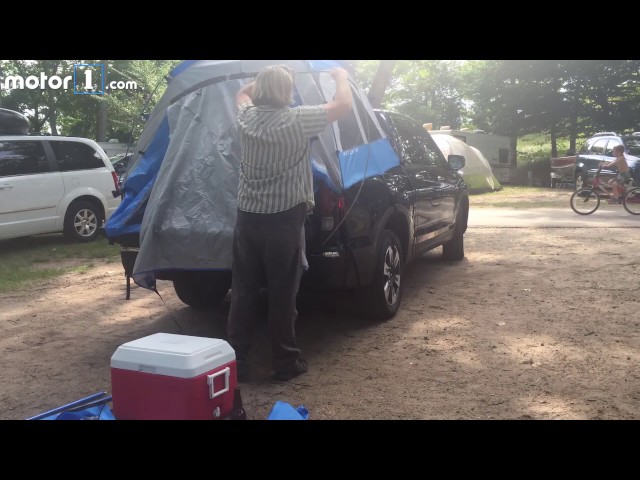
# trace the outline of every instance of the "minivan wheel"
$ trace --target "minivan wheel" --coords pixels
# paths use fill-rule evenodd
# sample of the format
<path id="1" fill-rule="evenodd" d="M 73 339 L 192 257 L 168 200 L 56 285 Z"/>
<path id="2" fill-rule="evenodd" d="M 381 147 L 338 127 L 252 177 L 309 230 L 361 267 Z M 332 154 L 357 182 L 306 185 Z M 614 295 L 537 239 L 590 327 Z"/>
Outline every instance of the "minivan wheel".
<path id="1" fill-rule="evenodd" d="M 377 254 L 373 282 L 365 291 L 371 315 L 380 320 L 385 320 L 394 316 L 400 307 L 404 287 L 402 282 L 403 264 L 403 256 L 401 244 L 397 236 L 390 230 L 383 230 Z"/>
<path id="2" fill-rule="evenodd" d="M 81 242 L 89 242 L 95 240 L 98 235 L 98 229 L 102 226 L 103 220 L 103 214 L 99 208 L 93 203 L 85 201 L 78 201 L 72 203 L 68 208 L 65 216 L 63 233 L 66 237 L 73 240 Z"/>
<path id="3" fill-rule="evenodd" d="M 215 306 L 221 303 L 226 296 L 231 286 L 231 271 L 212 271 L 210 272 L 184 272 L 179 278 L 174 278 L 173 282 L 175 291 L 180 300 L 187 305 L 197 309 L 203 309 Z"/>

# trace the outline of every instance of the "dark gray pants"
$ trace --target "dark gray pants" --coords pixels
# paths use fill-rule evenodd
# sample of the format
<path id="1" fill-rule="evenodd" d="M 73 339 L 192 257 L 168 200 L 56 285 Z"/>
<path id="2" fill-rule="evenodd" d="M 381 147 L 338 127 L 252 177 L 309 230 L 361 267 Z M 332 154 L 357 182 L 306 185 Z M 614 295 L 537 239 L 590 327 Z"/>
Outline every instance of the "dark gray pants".
<path id="1" fill-rule="evenodd" d="M 246 365 L 252 340 L 253 329 L 258 313 L 258 295 L 261 287 L 266 287 L 268 294 L 268 319 L 272 350 L 273 368 L 276 372 L 287 371 L 301 355 L 296 343 L 295 324 L 297 318 L 296 299 L 302 274 L 303 230 L 306 213 L 306 204 L 302 203 L 286 211 L 273 214 L 261 214 L 239 211 L 234 233 L 232 271 L 231 304 L 227 327 L 229 342 L 236 352 L 237 361 Z"/>

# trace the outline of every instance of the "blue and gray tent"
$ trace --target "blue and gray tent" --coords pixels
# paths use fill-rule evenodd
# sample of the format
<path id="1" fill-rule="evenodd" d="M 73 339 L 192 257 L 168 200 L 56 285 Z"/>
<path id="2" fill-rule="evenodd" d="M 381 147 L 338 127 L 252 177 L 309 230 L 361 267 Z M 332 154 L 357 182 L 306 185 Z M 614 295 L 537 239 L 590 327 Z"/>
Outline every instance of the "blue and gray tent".
<path id="1" fill-rule="evenodd" d="M 287 64 L 295 73 L 295 103 L 313 105 L 326 103 L 334 97 L 335 83 L 327 70 L 340 65 L 337 61 L 291 60 L 202 60 L 182 62 L 168 76 L 168 88 L 151 113 L 138 141 L 125 178 L 121 205 L 109 220 L 105 228 L 108 238 L 120 244 L 130 243 L 132 238 L 139 242 L 140 249 L 133 270 L 133 279 L 140 286 L 154 290 L 157 278 L 169 278 L 168 272 L 230 270 L 232 237 L 236 218 L 240 145 L 236 119 L 235 95 L 242 85 L 252 80 L 264 66 L 276 64 Z M 350 118 L 330 124 L 312 145 L 314 186 L 322 183 L 339 193 L 370 177 L 378 175 L 399 164 L 399 160 L 382 130 L 365 95 L 353 84 L 354 107 Z"/>

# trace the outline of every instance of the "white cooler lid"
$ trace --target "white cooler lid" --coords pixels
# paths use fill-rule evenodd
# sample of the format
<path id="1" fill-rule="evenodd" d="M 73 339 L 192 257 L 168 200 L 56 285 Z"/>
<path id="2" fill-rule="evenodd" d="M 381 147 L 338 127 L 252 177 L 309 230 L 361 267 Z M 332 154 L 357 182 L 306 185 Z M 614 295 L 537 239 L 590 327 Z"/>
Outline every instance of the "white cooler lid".
<path id="1" fill-rule="evenodd" d="M 111 358 L 111 367 L 120 369 L 145 372 L 182 378 L 192 378 L 214 369 L 219 366 L 235 360 L 235 352 L 225 340 L 205 337 L 199 337 L 162 333 L 157 333 L 120 345 Z"/>

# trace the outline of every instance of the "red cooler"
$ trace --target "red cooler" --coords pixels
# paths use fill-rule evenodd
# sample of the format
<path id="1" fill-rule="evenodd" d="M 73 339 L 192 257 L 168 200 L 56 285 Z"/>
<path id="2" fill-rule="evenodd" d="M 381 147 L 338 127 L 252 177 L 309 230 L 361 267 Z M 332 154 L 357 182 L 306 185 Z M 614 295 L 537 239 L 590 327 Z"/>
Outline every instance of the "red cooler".
<path id="1" fill-rule="evenodd" d="M 237 383 L 235 353 L 231 346 L 225 341 L 220 339 L 158 333 L 120 345 L 111 358 L 112 399 L 114 416 L 119 420 L 198 420 L 223 418 L 229 415 L 233 406 L 233 393 Z"/>

